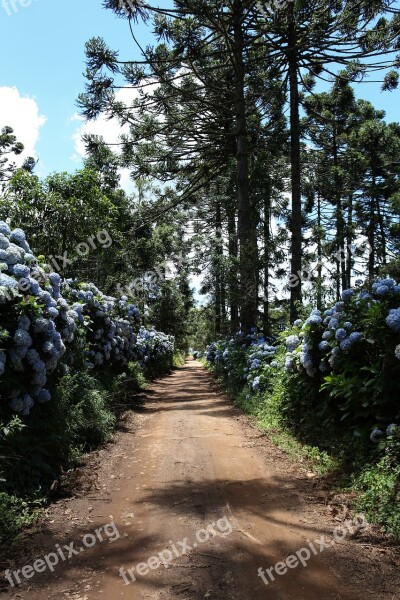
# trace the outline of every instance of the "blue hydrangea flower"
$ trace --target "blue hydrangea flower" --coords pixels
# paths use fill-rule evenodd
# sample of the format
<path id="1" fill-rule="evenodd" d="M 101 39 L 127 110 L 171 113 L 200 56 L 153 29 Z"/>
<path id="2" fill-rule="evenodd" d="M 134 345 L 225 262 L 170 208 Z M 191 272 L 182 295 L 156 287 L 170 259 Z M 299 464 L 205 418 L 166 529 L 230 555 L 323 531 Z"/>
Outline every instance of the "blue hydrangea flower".
<path id="1" fill-rule="evenodd" d="M 400 308 L 396 308 L 398 309 L 393 309 L 389 310 L 389 313 L 386 319 L 386 323 L 390 329 L 391 329 L 397 333 L 399 333 L 400 331 Z"/>
<path id="2" fill-rule="evenodd" d="M 385 279 L 384 279 L 379 282 L 380 285 L 383 285 L 389 288 L 389 289 L 393 289 L 394 285 L 395 287 L 395 282 L 393 279 L 389 278 Z"/>
<path id="3" fill-rule="evenodd" d="M 354 295 L 354 290 L 352 289 L 347 289 L 342 291 L 341 297 L 344 302 L 348 302 Z"/>
<path id="4" fill-rule="evenodd" d="M 285 359 L 285 361 L 284 368 L 287 370 L 292 370 L 294 367 L 294 362 L 293 358 L 289 358 L 289 357 Z"/>
<path id="5" fill-rule="evenodd" d="M 395 355 L 398 360 L 400 360 L 400 344 L 396 346 L 395 351 Z"/>
<path id="6" fill-rule="evenodd" d="M 298 346 L 300 343 L 300 339 L 295 335 L 291 335 L 286 338 L 286 346 L 288 351 L 291 352 L 295 350 Z"/>
<path id="7" fill-rule="evenodd" d="M 49 280 L 52 286 L 60 286 L 61 280 L 61 278 L 59 274 L 54 272 L 49 275 Z"/>
<path id="8" fill-rule="evenodd" d="M 383 296 L 389 293 L 390 289 L 385 285 L 380 285 L 376 288 L 376 292 L 375 293 L 379 296 Z"/>
<path id="9" fill-rule="evenodd" d="M 18 321 L 18 328 L 23 330 L 28 331 L 31 325 L 31 320 L 26 316 L 21 316 Z"/>
<path id="10" fill-rule="evenodd" d="M 18 287 L 16 280 L 9 276 L 3 273 L 0 273 L 0 286 L 3 287 L 10 289 L 17 289 Z"/>
<path id="11" fill-rule="evenodd" d="M 46 370 L 46 365 L 44 365 L 44 371 L 45 372 L 41 371 L 36 372 L 34 376 L 31 380 L 33 384 L 40 386 L 44 386 L 45 385 L 47 381 Z"/>
<path id="12" fill-rule="evenodd" d="M 362 336 L 362 334 L 358 332 L 354 332 L 350 334 L 349 339 L 351 342 L 353 344 L 361 340 Z"/>
<path id="13" fill-rule="evenodd" d="M 28 416 L 30 412 L 34 405 L 34 402 L 30 395 L 26 394 L 25 393 L 22 399 L 24 404 L 24 407 L 22 413 L 23 416 Z"/>
<path id="14" fill-rule="evenodd" d="M 366 300 L 371 299 L 371 297 L 369 293 L 365 291 L 360 291 L 359 295 L 359 299 Z"/>
<path id="15" fill-rule="evenodd" d="M 36 264 L 36 257 L 30 252 L 26 252 L 24 255 L 24 262 L 28 264 L 28 265 L 32 265 Z"/>
<path id="16" fill-rule="evenodd" d="M 332 330 L 336 330 L 339 326 L 339 320 L 335 318 L 331 318 L 328 324 L 329 329 Z"/>
<path id="17" fill-rule="evenodd" d="M 48 291 L 44 290 L 39 295 L 40 300 L 47 306 L 50 306 L 53 299 L 51 295 Z"/>
<path id="18" fill-rule="evenodd" d="M 353 344 L 349 337 L 348 339 L 343 339 L 345 340 L 341 341 L 340 346 L 341 350 L 348 352 L 351 348 L 353 345 Z"/>
<path id="19" fill-rule="evenodd" d="M 311 314 L 308 318 L 305 323 L 307 325 L 319 325 L 322 323 L 322 319 L 320 315 L 318 314 Z"/>
<path id="20" fill-rule="evenodd" d="M 340 341 L 344 340 L 347 336 L 347 332 L 345 329 L 341 328 L 340 328 L 336 331 L 335 338 L 339 341 Z"/>
<path id="21" fill-rule="evenodd" d="M 22 329 L 17 329 L 17 330 L 14 335 L 13 339 L 16 346 L 20 346 L 29 347 L 33 344 L 33 341 L 28 332 Z"/>
<path id="22" fill-rule="evenodd" d="M 1 250 L 5 250 L 10 246 L 10 242 L 9 240 L 4 234 L 0 233 L 0 248 Z"/>
<path id="23" fill-rule="evenodd" d="M 312 355 L 308 352 L 304 352 L 306 353 L 301 353 L 300 357 L 300 361 L 302 365 L 306 370 L 308 369 L 312 369 L 314 365 L 313 364 L 313 359 Z"/>
<path id="24" fill-rule="evenodd" d="M 329 351 L 330 349 L 330 344 L 326 341 L 321 341 L 319 345 L 319 350 L 325 352 Z"/>
<path id="25" fill-rule="evenodd" d="M 38 402 L 41 403 L 45 403 L 51 400 L 51 395 L 49 391 L 47 389 L 43 388 L 44 389 L 41 389 L 37 397 Z"/>
<path id="26" fill-rule="evenodd" d="M 30 277 L 29 276 L 28 280 L 30 284 L 30 289 L 32 294 L 36 296 L 37 294 L 38 296 L 41 290 L 39 283 L 34 278 Z"/>
<path id="27" fill-rule="evenodd" d="M 33 365 L 39 361 L 40 361 L 40 356 L 38 352 L 34 349 L 30 349 L 27 353 L 26 357 L 27 361 L 30 365 Z"/>
<path id="28" fill-rule="evenodd" d="M 46 341 L 43 345 L 43 352 L 46 353 L 50 354 L 54 352 L 54 346 L 52 342 L 50 341 Z"/>
<path id="29" fill-rule="evenodd" d="M 18 398 L 12 398 L 10 401 L 10 407 L 13 411 L 17 413 L 21 413 L 24 411 L 25 405 L 25 404 L 22 398 L 16 397 Z"/>
<path id="30" fill-rule="evenodd" d="M 22 257 L 22 253 L 20 248 L 14 244 L 11 243 L 7 250 L 1 250 L 0 253 L 5 253 L 5 256 L 1 256 L 1 260 L 5 260 L 5 261 L 9 266 L 13 266 L 21 262 Z"/>
<path id="31" fill-rule="evenodd" d="M 387 436 L 391 436 L 395 434 L 398 428 L 398 425 L 394 423 L 393 423 L 389 425 L 386 430 L 386 434 Z"/>
<path id="32" fill-rule="evenodd" d="M 45 331 L 46 331 L 48 324 L 48 320 L 43 317 L 37 317 L 34 322 L 33 327 L 34 332 L 37 333 L 41 333 Z"/>
<path id="33" fill-rule="evenodd" d="M 13 268 L 13 274 L 18 278 L 28 278 L 30 274 L 30 270 L 28 266 L 20 264 L 16 264 Z"/>
<path id="34" fill-rule="evenodd" d="M 333 332 L 331 331 L 325 331 L 322 336 L 323 341 L 324 340 L 328 340 L 332 338 L 333 334 Z"/>
<path id="35" fill-rule="evenodd" d="M 370 435 L 370 440 L 375 443 L 378 443 L 379 441 L 384 435 L 383 431 L 377 428 L 374 428 Z"/>
<path id="36" fill-rule="evenodd" d="M 0 233 L 8 237 L 10 236 L 11 230 L 9 226 L 5 222 L 0 220 Z"/>
<path id="37" fill-rule="evenodd" d="M 18 242 L 16 243 L 21 243 L 26 241 L 26 237 L 24 231 L 21 229 L 18 228 L 11 231 L 10 236 L 11 241 Z"/>

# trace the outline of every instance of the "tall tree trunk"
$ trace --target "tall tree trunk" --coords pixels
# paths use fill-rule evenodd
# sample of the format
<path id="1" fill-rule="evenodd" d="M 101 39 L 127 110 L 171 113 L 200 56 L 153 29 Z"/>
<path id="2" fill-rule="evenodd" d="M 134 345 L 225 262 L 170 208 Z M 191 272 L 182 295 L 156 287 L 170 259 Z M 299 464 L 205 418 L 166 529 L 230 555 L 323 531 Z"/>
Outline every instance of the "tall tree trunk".
<path id="1" fill-rule="evenodd" d="M 271 237 L 271 190 L 270 179 L 268 176 L 267 185 L 264 194 L 264 226 L 263 230 L 264 252 L 264 262 L 263 303 L 263 332 L 265 336 L 270 337 L 271 333 L 270 314 L 270 297 L 269 293 L 270 281 L 269 273 L 270 263 Z"/>
<path id="2" fill-rule="evenodd" d="M 234 56 L 236 135 L 236 149 L 237 177 L 236 181 L 238 206 L 238 234 L 240 249 L 240 315 L 241 329 L 245 332 L 249 332 L 251 328 L 256 326 L 257 322 L 258 294 L 258 258 L 256 224 L 250 200 L 249 185 L 249 148 L 246 111 L 245 88 L 245 72 L 243 55 L 245 45 L 243 27 L 243 20 L 244 8 L 241 0 L 234 0 L 233 5 L 234 40 Z"/>
<path id="3" fill-rule="evenodd" d="M 317 307 L 320 311 L 322 308 L 322 242 L 321 238 L 322 232 L 322 224 L 321 203 L 321 199 L 320 192 L 318 189 L 317 196 L 317 232 L 318 230 L 317 238 L 317 254 L 318 258 L 317 273 L 317 283 L 316 287 L 317 297 Z"/>
<path id="4" fill-rule="evenodd" d="M 215 234 L 216 244 L 214 261 L 215 285 L 215 332 L 217 337 L 221 335 L 222 331 L 221 297 L 221 290 L 222 286 L 221 275 L 221 254 L 222 250 L 220 242 L 221 240 L 221 229 L 222 225 L 221 212 L 221 208 L 218 191 L 217 194 L 215 220 Z"/>
<path id="5" fill-rule="evenodd" d="M 371 285 L 375 275 L 375 257 L 376 253 L 375 244 L 375 197 L 374 199 L 375 191 L 375 177 L 373 174 L 372 191 L 370 201 L 370 207 L 369 222 L 367 230 L 369 249 L 368 247 L 369 252 L 368 265 L 369 280 Z"/>
<path id="6" fill-rule="evenodd" d="M 230 310 L 230 329 L 232 334 L 238 333 L 239 327 L 238 296 L 237 261 L 238 263 L 238 251 L 236 225 L 236 217 L 234 205 L 229 207 L 227 212 L 228 220 L 228 253 L 229 257 L 228 278 L 229 302 Z"/>
<path id="7" fill-rule="evenodd" d="M 348 200 L 347 230 L 347 234 L 346 265 L 346 288 L 351 288 L 351 278 L 353 263 L 352 247 L 353 237 L 353 194 L 350 192 Z"/>
<path id="8" fill-rule="evenodd" d="M 299 94 L 297 72 L 297 44 L 296 27 L 293 4 L 291 4 L 288 10 L 290 22 L 288 32 L 288 63 L 290 94 L 290 127 L 291 149 L 291 191 L 292 199 L 291 222 L 291 273 L 293 278 L 297 277 L 296 282 L 298 284 L 291 287 L 290 307 L 290 318 L 292 322 L 298 318 L 298 308 L 297 304 L 302 302 L 302 284 L 301 280 L 302 266 L 302 217 L 301 194 L 301 154 L 300 137 Z"/>
<path id="9" fill-rule="evenodd" d="M 333 137 L 333 151 L 334 173 L 334 195 L 336 211 L 336 239 L 337 261 L 336 291 L 337 295 L 337 299 L 339 302 L 341 295 L 341 290 L 345 288 L 346 282 L 344 245 L 345 237 L 345 224 L 343 216 L 343 210 L 341 192 L 341 188 L 338 175 L 339 164 L 336 126 L 334 124 Z"/>
<path id="10" fill-rule="evenodd" d="M 376 211 L 380 234 L 381 240 L 381 246 L 382 264 L 386 266 L 387 262 L 386 237 L 385 231 L 383 215 L 381 209 L 380 202 L 378 193 L 375 198 L 376 206 Z"/>

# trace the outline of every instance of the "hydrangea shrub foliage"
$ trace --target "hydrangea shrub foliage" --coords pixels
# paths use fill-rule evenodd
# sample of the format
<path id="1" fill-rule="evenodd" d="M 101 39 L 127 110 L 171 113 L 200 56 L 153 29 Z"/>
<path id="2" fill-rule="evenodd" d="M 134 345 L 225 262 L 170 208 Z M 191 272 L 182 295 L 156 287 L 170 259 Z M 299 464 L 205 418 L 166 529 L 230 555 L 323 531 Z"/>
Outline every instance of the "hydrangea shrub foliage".
<path id="1" fill-rule="evenodd" d="M 283 391 L 292 404 L 297 403 L 302 413 L 304 419 L 318 421 L 321 427 L 332 422 L 347 429 L 368 431 L 372 441 L 392 430 L 400 420 L 400 286 L 391 279 L 382 279 L 373 283 L 369 291 L 358 281 L 355 288 L 343 291 L 341 301 L 324 311 L 313 309 L 307 319 L 297 322 L 272 345 L 261 336 L 255 333 L 246 337 L 240 334 L 234 338 L 220 341 L 210 345 L 207 350 L 207 359 L 212 368 L 248 388 L 248 396 L 267 391 L 279 373 L 287 389 Z M 309 405 L 305 400 L 304 393 L 296 393 L 296 389 L 308 390 Z"/>
<path id="2" fill-rule="evenodd" d="M 62 281 L 60 275 L 45 268 L 33 254 L 21 228 L 13 230 L 4 222 L 0 221 L 0 396 L 3 411 L 6 407 L 16 413 L 27 416 L 37 403 L 44 403 L 50 401 L 52 388 L 62 375 L 82 369 L 92 370 L 121 369 L 130 362 L 138 362 L 142 367 L 158 361 L 172 360 L 175 339 L 162 333 L 144 329 L 139 326 L 140 315 L 138 309 L 128 302 L 126 296 L 119 299 L 105 295 L 92 284 L 80 283 L 72 280 Z"/>

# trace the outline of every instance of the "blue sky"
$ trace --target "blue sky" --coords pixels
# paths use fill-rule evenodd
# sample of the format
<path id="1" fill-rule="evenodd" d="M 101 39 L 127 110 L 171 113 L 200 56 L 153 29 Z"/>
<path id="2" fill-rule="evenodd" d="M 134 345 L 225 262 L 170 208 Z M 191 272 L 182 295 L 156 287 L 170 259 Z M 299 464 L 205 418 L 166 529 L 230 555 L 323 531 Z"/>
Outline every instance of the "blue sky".
<path id="1" fill-rule="evenodd" d="M 0 52 L 3 60 L 0 69 L 0 91 L 6 88 L 17 88 L 19 97 L 33 99 L 39 109 L 36 117 L 28 111 L 28 104 L 16 102 L 11 108 L 2 105 L 2 97 L 0 93 L 0 126 L 7 124 L 3 121 L 11 109 L 23 133 L 18 137 L 29 147 L 28 134 L 35 118 L 43 115 L 45 123 L 37 126 L 38 138 L 34 149 L 39 158 L 38 173 L 43 176 L 52 171 L 72 171 L 80 166 L 75 150 L 74 135 L 82 124 L 72 119 L 77 110 L 75 103 L 77 96 L 84 88 L 84 46 L 86 41 L 94 36 L 103 37 L 111 48 L 120 50 L 121 57 L 128 58 L 138 57 L 125 20 L 115 18 L 112 12 L 104 9 L 101 0 L 0 0 Z M 365 84 L 356 87 L 356 96 L 368 99 L 377 107 L 386 111 L 388 121 L 399 121 L 400 91 L 381 93 L 379 84 Z M 150 29 L 142 24 L 137 27 L 138 37 L 143 44 L 149 43 L 152 38 Z M 169 0 L 164 0 L 160 5 L 169 6 Z M 15 93 L 10 102 L 16 99 Z"/>
<path id="2" fill-rule="evenodd" d="M 121 56 L 135 57 L 135 50 L 126 21 L 115 18 L 112 12 L 104 9 L 101 0 L 30 0 L 23 0 L 25 7 L 15 0 L 16 12 L 12 9 L 11 0 L 0 0 L 0 54 L 3 58 L 0 70 L 0 86 L 17 87 L 20 96 L 34 98 L 39 108 L 40 115 L 46 116 L 46 123 L 41 129 L 36 149 L 42 171 L 74 170 L 78 165 L 71 158 L 74 152 L 73 135 L 78 123 L 70 120 L 77 111 L 75 104 L 78 94 L 84 90 L 84 47 L 87 40 L 94 36 L 102 36 L 112 48 L 121 49 Z M 142 42 L 151 42 L 149 28 L 139 25 L 139 37 Z M 10 15 L 1 3 L 6 1 Z M 0 100 L 0 125 L 3 120 Z"/>

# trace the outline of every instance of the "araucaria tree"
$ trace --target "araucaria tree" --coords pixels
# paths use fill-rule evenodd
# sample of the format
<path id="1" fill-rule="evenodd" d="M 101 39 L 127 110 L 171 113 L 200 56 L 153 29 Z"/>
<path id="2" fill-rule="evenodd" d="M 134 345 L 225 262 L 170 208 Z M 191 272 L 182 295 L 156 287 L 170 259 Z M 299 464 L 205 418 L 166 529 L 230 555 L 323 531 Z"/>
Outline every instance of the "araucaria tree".
<path id="1" fill-rule="evenodd" d="M 215 301 L 215 328 L 223 332 L 228 314 L 233 331 L 240 327 L 245 333 L 262 323 L 265 334 L 269 333 L 271 300 L 279 268 L 271 275 L 271 265 L 288 262 L 291 275 L 298 279 L 290 292 L 290 318 L 294 322 L 301 308 L 303 259 L 307 240 L 304 236 L 309 186 L 302 161 L 309 128 L 316 124 L 300 118 L 306 92 L 312 93 L 318 79 L 329 79 L 340 87 L 342 79 L 346 85 L 363 80 L 369 73 L 384 71 L 383 88 L 390 90 L 397 86 L 399 16 L 393 1 L 327 2 L 320 0 L 290 2 L 266 14 L 263 3 L 252 0 L 175 0 L 169 9 L 139 0 L 105 0 L 104 6 L 127 20 L 139 57 L 122 57 L 98 37 L 87 42 L 86 92 L 78 98 L 82 114 L 89 120 L 103 114 L 119 120 L 124 129 L 120 142 L 120 162 L 131 169 L 133 178 L 155 178 L 163 183 L 155 206 L 164 214 L 180 206 L 188 210 L 188 222 L 201 212 L 201 202 L 210 207 L 207 227 L 221 232 L 222 246 L 217 244 L 210 265 L 213 275 L 207 283 Z M 335 243 L 339 252 L 352 234 L 352 224 L 343 220 L 343 197 L 346 193 L 339 176 L 341 141 L 339 137 L 334 148 L 330 147 L 334 190 L 330 199 L 336 218 Z M 157 45 L 142 48 L 135 35 L 136 21 L 153 19 Z M 339 266 L 335 276 L 338 294 L 349 279 L 354 257 L 349 256 L 345 267 Z M 290 234 L 290 256 L 282 256 L 278 246 L 283 222 Z M 288 215 L 283 194 L 288 191 L 290 210 Z M 288 133 L 284 116 L 285 106 L 288 110 Z M 272 235 L 274 221 L 280 235 Z M 285 178 L 289 175 L 289 190 L 285 190 Z M 150 222 L 157 222 L 156 209 Z"/>

